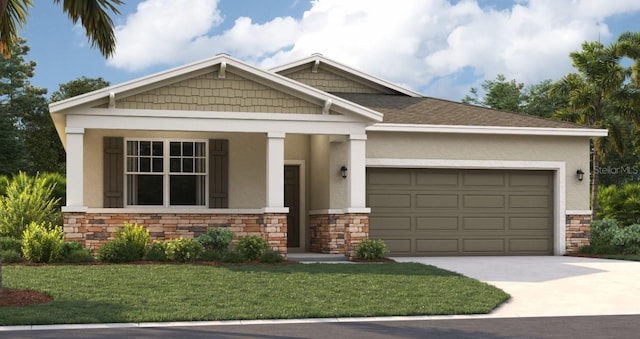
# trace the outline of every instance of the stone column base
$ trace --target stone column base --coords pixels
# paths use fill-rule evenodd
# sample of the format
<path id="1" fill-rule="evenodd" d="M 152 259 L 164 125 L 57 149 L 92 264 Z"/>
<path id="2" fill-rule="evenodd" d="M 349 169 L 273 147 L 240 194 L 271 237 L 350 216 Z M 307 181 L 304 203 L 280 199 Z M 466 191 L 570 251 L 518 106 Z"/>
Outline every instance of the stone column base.
<path id="1" fill-rule="evenodd" d="M 348 213 L 344 214 L 316 214 L 310 215 L 310 251 L 318 253 L 339 254 L 344 254 L 348 256 L 352 256 L 358 243 L 367 238 L 369 233 L 368 214 L 362 213 Z"/>
<path id="2" fill-rule="evenodd" d="M 578 253 L 581 247 L 589 245 L 590 241 L 590 231 L 591 215 L 566 215 L 566 253 L 571 254 Z"/>

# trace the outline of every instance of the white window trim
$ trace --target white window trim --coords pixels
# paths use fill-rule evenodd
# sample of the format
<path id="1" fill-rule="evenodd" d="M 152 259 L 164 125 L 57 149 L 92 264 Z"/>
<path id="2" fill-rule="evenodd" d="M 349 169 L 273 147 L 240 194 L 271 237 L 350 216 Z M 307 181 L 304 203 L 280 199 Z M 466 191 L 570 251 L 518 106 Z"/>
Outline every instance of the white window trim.
<path id="1" fill-rule="evenodd" d="M 208 139 L 169 138 L 144 138 L 126 137 L 123 143 L 123 155 L 124 159 L 123 164 L 123 171 L 124 175 L 123 182 L 123 190 L 124 208 L 132 208 L 144 210 L 171 209 L 207 209 L 209 205 L 209 154 L 209 144 Z M 163 205 L 133 205 L 129 204 L 128 197 L 127 176 L 129 175 L 127 169 L 127 141 L 161 141 L 163 144 L 163 171 L 161 174 L 163 178 Z M 170 171 L 170 142 L 202 142 L 205 146 L 205 174 L 196 173 L 196 174 L 205 176 L 204 189 L 205 187 L 205 200 L 203 205 L 194 205 L 190 206 L 180 205 L 170 205 L 170 193 L 169 189 Z"/>

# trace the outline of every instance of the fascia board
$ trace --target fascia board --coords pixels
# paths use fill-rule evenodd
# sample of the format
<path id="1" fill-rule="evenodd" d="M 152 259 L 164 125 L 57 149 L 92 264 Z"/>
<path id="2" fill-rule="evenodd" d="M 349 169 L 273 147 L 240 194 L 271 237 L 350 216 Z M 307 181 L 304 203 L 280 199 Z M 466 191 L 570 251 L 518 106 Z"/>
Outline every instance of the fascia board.
<path id="1" fill-rule="evenodd" d="M 389 124 L 380 123 L 366 127 L 366 131 L 396 132 L 413 132 L 436 133 L 484 134 L 509 135 L 538 135 L 561 136 L 575 136 L 602 137 L 608 135 L 608 130 L 604 129 L 574 128 L 549 128 L 527 127 L 484 126 L 446 125 L 429 125 L 407 124 Z"/>

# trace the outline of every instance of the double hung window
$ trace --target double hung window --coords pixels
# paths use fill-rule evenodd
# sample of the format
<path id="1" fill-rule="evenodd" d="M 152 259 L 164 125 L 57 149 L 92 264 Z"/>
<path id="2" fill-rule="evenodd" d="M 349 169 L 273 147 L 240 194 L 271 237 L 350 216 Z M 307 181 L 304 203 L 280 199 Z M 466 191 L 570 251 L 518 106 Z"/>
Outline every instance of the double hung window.
<path id="1" fill-rule="evenodd" d="M 125 150 L 126 204 L 132 206 L 140 205 L 159 206 L 205 206 L 207 198 L 207 142 L 200 140 L 166 140 L 155 139 L 151 140 L 126 140 Z"/>

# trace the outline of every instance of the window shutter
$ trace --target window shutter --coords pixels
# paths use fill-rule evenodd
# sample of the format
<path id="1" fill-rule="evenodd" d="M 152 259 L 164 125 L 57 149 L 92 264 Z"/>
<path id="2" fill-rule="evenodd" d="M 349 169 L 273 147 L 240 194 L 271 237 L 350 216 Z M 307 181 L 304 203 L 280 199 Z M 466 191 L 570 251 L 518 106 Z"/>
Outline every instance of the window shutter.
<path id="1" fill-rule="evenodd" d="M 103 200 L 103 204 L 105 208 L 120 208 L 124 207 L 123 191 L 124 169 L 123 160 L 124 162 L 123 149 L 124 141 L 122 137 L 104 137 L 103 141 L 104 153 L 104 168 L 103 175 L 104 179 L 103 188 L 104 193 Z"/>
<path id="2" fill-rule="evenodd" d="M 209 208 L 228 208 L 228 160 L 229 156 L 228 152 L 229 144 L 228 140 L 218 139 L 209 139 Z"/>

